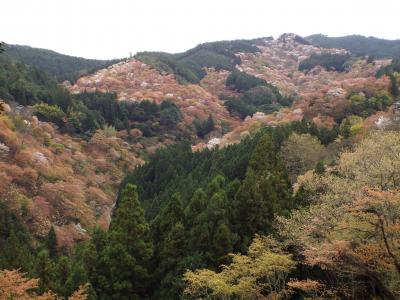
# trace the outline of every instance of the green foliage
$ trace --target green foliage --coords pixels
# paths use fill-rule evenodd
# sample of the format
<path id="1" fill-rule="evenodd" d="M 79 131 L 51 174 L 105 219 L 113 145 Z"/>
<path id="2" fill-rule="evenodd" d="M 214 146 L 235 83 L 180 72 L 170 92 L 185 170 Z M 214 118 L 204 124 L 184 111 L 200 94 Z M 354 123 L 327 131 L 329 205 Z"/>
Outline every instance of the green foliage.
<path id="1" fill-rule="evenodd" d="M 236 70 L 232 71 L 226 80 L 226 86 L 230 88 L 239 92 L 244 92 L 250 90 L 250 89 L 260 85 L 267 85 L 267 82 L 264 80 L 243 72 Z"/>
<path id="2" fill-rule="evenodd" d="M 385 66 L 383 66 L 377 71 L 376 76 L 377 78 L 384 76 L 382 75 L 386 75 L 390 76 L 391 74 L 400 72 L 400 59 L 396 58 L 398 59 L 393 59 L 391 63 L 389 65 Z"/>
<path id="3" fill-rule="evenodd" d="M 311 170 L 315 167 L 317 163 L 326 158 L 327 153 L 325 148 L 316 137 L 314 137 L 309 134 L 298 134 L 294 133 L 289 136 L 288 140 L 284 142 L 281 151 L 281 157 L 283 158 L 284 162 L 289 174 L 292 183 L 296 182 L 298 176 L 303 174 L 307 171 Z"/>
<path id="4" fill-rule="evenodd" d="M 314 171 L 315 173 L 320 175 L 324 173 L 325 171 L 325 166 L 323 162 L 321 161 L 319 161 L 316 165 L 314 169 Z"/>
<path id="5" fill-rule="evenodd" d="M 272 238 L 256 236 L 250 247 L 247 255 L 236 254 L 232 256 L 232 263 L 224 266 L 220 272 L 216 272 L 212 270 L 202 269 L 194 271 L 187 271 L 183 277 L 187 285 L 183 295 L 188 299 L 287 299 L 290 294 L 286 288 L 286 281 L 288 276 L 295 268 L 296 263 L 292 259 L 290 255 L 283 252 Z"/>
<path id="6" fill-rule="evenodd" d="M 347 62 L 350 57 L 349 55 L 332 54 L 327 53 L 323 54 L 313 54 L 308 58 L 300 62 L 299 67 L 299 71 L 308 71 L 312 69 L 318 65 L 323 67 L 328 71 L 332 70 L 341 72 L 345 71 Z"/>
<path id="7" fill-rule="evenodd" d="M 0 56 L 0 97 L 9 101 L 14 101 L 22 105 L 32 105 L 41 102 L 45 102 L 49 104 L 58 105 L 64 109 L 66 109 L 70 103 L 70 96 L 63 88 L 57 85 L 57 82 L 45 73 L 33 67 L 28 66 L 22 63 L 14 61 L 4 56 Z"/>
<path id="8" fill-rule="evenodd" d="M 182 119 L 182 114 L 176 104 L 168 100 L 164 101 L 159 105 L 153 102 L 146 100 L 139 102 L 131 102 L 117 101 L 115 93 L 105 93 L 95 92 L 93 93 L 83 93 L 74 96 L 74 104 L 69 114 L 69 123 L 70 129 L 78 133 L 91 132 L 103 127 L 107 124 L 113 126 L 119 130 L 136 127 L 142 130 L 145 136 L 152 136 L 158 131 L 166 129 L 169 130 L 174 130 L 176 126 Z M 157 124 L 164 127 L 158 129 Z"/>
<path id="9" fill-rule="evenodd" d="M 260 51 L 255 45 L 256 41 L 252 40 L 237 40 L 233 41 L 224 41 L 201 44 L 183 53 L 173 54 L 158 52 L 146 52 L 138 53 L 135 58 L 153 66 L 158 70 L 172 74 L 176 76 L 178 80 L 185 82 L 198 83 L 205 75 L 204 67 L 212 67 L 216 69 L 234 70 L 235 66 L 240 63 L 240 59 L 235 54 L 239 52 L 247 52 L 254 53 Z"/>
<path id="10" fill-rule="evenodd" d="M 243 139 L 239 145 L 232 145 L 219 150 L 204 150 L 200 152 L 192 152 L 190 144 L 187 142 L 178 143 L 167 148 L 158 150 L 155 154 L 151 156 L 148 163 L 142 166 L 136 168 L 134 172 L 128 175 L 123 181 L 122 186 L 129 182 L 137 184 L 139 197 L 145 208 L 146 213 L 151 219 L 155 217 L 160 209 L 168 200 L 174 192 L 179 192 L 182 198 L 182 201 L 185 207 L 198 187 L 206 188 L 209 179 L 222 174 L 228 182 L 234 181 L 235 179 L 244 180 L 250 157 L 258 140 L 262 134 L 258 133 L 254 137 Z M 296 122 L 284 127 L 279 127 L 275 130 L 269 128 L 265 131 L 271 131 L 277 147 L 280 147 L 283 142 L 293 131 L 299 133 L 308 133 L 318 137 L 322 144 L 326 145 L 334 141 L 338 134 L 338 128 L 329 129 L 317 128 L 313 123 L 301 122 Z"/>
<path id="11" fill-rule="evenodd" d="M 370 132 L 350 150 L 343 152 L 338 159 L 337 165 L 333 166 L 322 175 L 310 173 L 303 177 L 302 185 L 304 189 L 305 199 L 309 201 L 309 205 L 293 211 L 290 217 L 280 219 L 277 225 L 279 236 L 288 248 L 297 249 L 296 256 L 301 257 L 301 261 L 311 262 L 312 267 L 318 273 L 311 272 L 320 282 L 326 284 L 325 290 L 339 290 L 342 295 L 347 293 L 355 299 L 399 299 L 398 281 L 400 269 L 397 263 L 399 254 L 396 248 L 399 238 L 396 228 L 399 223 L 399 171 L 397 155 L 400 151 L 400 136 L 398 132 L 379 130 Z M 354 278 L 360 278 L 355 282 Z M 331 297 L 321 297 L 326 299 Z"/>
<path id="12" fill-rule="evenodd" d="M 35 266 L 34 273 L 35 277 L 40 278 L 39 290 L 42 294 L 44 292 L 51 287 L 52 283 L 54 279 L 54 270 L 55 266 L 48 253 L 46 250 L 41 250 L 37 255 L 36 259 L 35 260 Z"/>
<path id="13" fill-rule="evenodd" d="M 87 273 L 84 267 L 80 264 L 74 264 L 68 274 L 68 277 L 66 281 L 64 286 L 65 294 L 69 296 L 70 295 L 82 285 L 86 284 L 88 281 Z M 61 263 L 61 267 L 65 267 L 64 263 L 59 262 L 59 266 Z"/>
<path id="14" fill-rule="evenodd" d="M 135 58 L 147 64 L 152 66 L 161 72 L 165 72 L 170 74 L 174 74 L 179 81 L 183 82 L 198 83 L 202 77 L 206 76 L 205 75 L 204 71 L 196 65 L 190 66 L 182 62 L 173 54 L 166 53 L 160 52 L 143 52 L 136 54 Z"/>
<path id="15" fill-rule="evenodd" d="M 299 122 L 293 122 L 284 127 L 286 132 L 283 134 L 278 131 L 275 138 L 279 140 L 280 146 L 288 136 L 293 132 L 300 134 L 306 134 L 308 133 L 318 138 L 323 145 L 327 145 L 333 142 L 338 137 L 339 131 L 338 125 L 333 127 L 333 128 L 317 127 L 314 123 L 310 122 L 303 121 Z"/>
<path id="16" fill-rule="evenodd" d="M 67 284 L 68 279 L 71 273 L 71 267 L 72 261 L 67 257 L 65 256 L 61 256 L 57 258 L 57 259 L 54 271 L 55 279 L 52 285 L 52 289 L 58 291 L 59 294 L 65 296 L 70 295 L 72 291 L 68 291 Z"/>
<path id="17" fill-rule="evenodd" d="M 7 56 L 45 72 L 59 81 L 67 80 L 74 81 L 78 76 L 82 76 L 93 72 L 98 69 L 104 68 L 119 61 L 120 60 L 100 60 L 88 59 L 60 54 L 50 50 L 28 47 L 30 46 L 10 45 L 6 44 L 4 47 Z"/>
<path id="18" fill-rule="evenodd" d="M 38 117 L 40 120 L 48 122 L 52 122 L 60 126 L 63 126 L 65 122 L 64 120 L 65 116 L 64 112 L 58 106 L 54 105 L 50 105 L 46 103 L 41 103 L 33 105 L 34 112 Z"/>
<path id="19" fill-rule="evenodd" d="M 103 259 L 106 269 L 105 277 L 109 279 L 109 287 L 105 292 L 110 298 L 121 299 L 129 299 L 142 298 L 146 295 L 146 291 L 149 278 L 148 269 L 148 261 L 152 254 L 152 247 L 149 234 L 149 226 L 146 222 L 143 211 L 138 200 L 138 196 L 134 185 L 128 184 L 122 190 L 118 205 L 114 213 L 112 221 L 110 225 L 108 241 L 103 254 Z"/>
<path id="20" fill-rule="evenodd" d="M 134 182 L 138 187 L 139 195 L 148 215 L 152 218 L 157 214 L 161 206 L 168 201 L 174 192 L 179 192 L 182 197 L 183 204 L 187 205 L 188 201 L 194 192 L 199 187 L 206 187 L 209 179 L 219 174 L 221 174 L 229 180 L 237 178 L 243 179 L 246 169 L 251 150 L 256 142 L 257 138 L 244 140 L 240 146 L 232 146 L 225 148 L 220 151 L 213 151 L 205 150 L 201 152 L 193 153 L 189 142 L 178 143 L 167 148 L 158 150 L 150 159 L 149 163 L 138 168 L 124 180 L 122 186 L 128 182 Z"/>
<path id="21" fill-rule="evenodd" d="M 267 234 L 272 232 L 272 223 L 276 215 L 287 215 L 295 205 L 287 172 L 279 154 L 280 147 L 292 132 L 309 133 L 318 137 L 326 143 L 333 141 L 337 135 L 337 130 L 321 130 L 303 121 L 282 127 L 264 129 L 259 133 L 244 140 L 239 144 L 220 149 L 202 151 L 193 153 L 189 143 L 181 143 L 160 150 L 144 165 L 138 168 L 123 181 L 122 188 L 130 183 L 137 184 L 140 197 L 151 225 L 151 233 L 154 245 L 154 254 L 152 260 L 153 286 L 155 291 L 153 295 L 154 299 L 178 299 L 184 287 L 181 275 L 188 269 L 209 268 L 216 271 L 221 264 L 228 264 L 231 260 L 229 252 L 245 252 L 255 234 Z"/>
<path id="22" fill-rule="evenodd" d="M 351 115 L 355 115 L 360 116 L 364 118 L 372 114 L 376 111 L 381 111 L 387 109 L 393 102 L 393 98 L 388 92 L 384 91 L 379 93 L 368 98 L 362 93 L 357 94 L 353 94 L 349 96 L 350 104 L 346 110 L 346 114 Z"/>
<path id="23" fill-rule="evenodd" d="M 295 204 L 285 168 L 280 156 L 280 149 L 292 132 L 313 134 L 326 143 L 333 141 L 338 133 L 334 130 L 321 130 L 304 121 L 274 128 L 267 128 L 235 145 L 220 149 L 192 152 L 189 142 L 180 143 L 157 151 L 146 164 L 135 169 L 123 182 L 108 232 L 95 228 L 91 234 L 91 239 L 78 245 L 69 257 L 57 255 L 55 231 L 51 229 L 46 239 L 33 251 L 29 235 L 17 216 L 7 209 L 0 209 L 0 268 L 22 268 L 32 276 L 40 278 L 40 292 L 50 289 L 67 298 L 80 284 L 90 283 L 90 299 L 179 299 L 185 287 L 183 276 L 187 270 L 209 268 L 211 272 L 220 273 L 220 264 L 229 265 L 232 261 L 231 252 L 246 253 L 255 233 L 268 234 L 272 232 L 272 220 L 277 216 L 286 215 Z M 147 103 L 143 110 L 153 114 L 157 106 Z M 300 203 L 306 203 L 300 199 L 306 195 L 298 192 L 295 199 Z M 267 262 L 254 257 L 255 261 L 267 268 Z M 283 257 L 265 253 L 266 257 L 279 259 Z M 258 251 L 252 244 L 249 254 Z"/>
<path id="24" fill-rule="evenodd" d="M 52 226 L 48 234 L 46 241 L 46 247 L 51 258 L 52 256 L 52 258 L 56 257 L 57 253 L 57 245 L 56 234 L 53 226 Z"/>
<path id="25" fill-rule="evenodd" d="M 32 266 L 33 249 L 31 246 L 31 239 L 29 234 L 21 219 L 4 204 L 0 201 L 0 269 L 10 268 L 21 268 L 26 272 L 31 272 L 33 265 Z"/>
<path id="26" fill-rule="evenodd" d="M 359 35 L 352 35 L 340 37 L 329 37 L 321 34 L 317 34 L 306 37 L 306 39 L 312 43 L 312 44 L 326 48 L 330 48 L 345 49 L 350 51 L 356 55 L 372 55 L 378 58 L 388 57 L 391 58 L 398 58 L 400 51 L 400 40 L 389 40 L 381 39 L 373 37 L 367 37 Z"/>
<path id="27" fill-rule="evenodd" d="M 66 290 L 66 283 L 72 275 L 70 267 L 71 261 L 66 257 L 57 257 L 55 232 L 52 227 L 49 232 L 48 236 L 42 245 L 36 245 L 34 249 L 31 237 L 27 229 L 23 224 L 22 220 L 3 203 L 0 201 L 0 269 L 20 269 L 25 272 L 31 277 L 40 278 L 39 291 L 43 292 L 49 289 L 56 291 L 65 296 L 70 296 L 73 291 L 80 285 L 86 283 L 87 279 L 82 280 L 80 283 L 69 290 Z"/>
<path id="28" fill-rule="evenodd" d="M 292 97 L 283 97 L 275 86 L 266 82 L 265 80 L 255 77 L 244 72 L 234 71 L 228 77 L 225 84 L 232 89 L 240 92 L 244 92 L 241 96 L 229 98 L 224 104 L 232 114 L 236 114 L 243 119 L 248 115 L 252 115 L 257 112 L 271 113 L 278 110 L 283 106 L 290 106 L 293 100 Z"/>
<path id="29" fill-rule="evenodd" d="M 170 131 L 181 132 L 176 127 L 182 119 L 182 114 L 176 104 L 169 100 L 164 101 L 159 105 L 153 102 L 144 100 L 140 102 L 117 101 L 115 94 L 98 92 L 73 95 L 57 84 L 57 82 L 45 73 L 33 67 L 13 61 L 3 55 L 0 59 L 0 97 L 8 101 L 14 101 L 22 105 L 33 105 L 35 113 L 41 120 L 53 122 L 66 131 L 73 133 L 90 135 L 107 125 L 113 126 L 118 130 L 136 128 L 142 129 L 144 136 L 151 136 L 164 131 Z"/>
<path id="30" fill-rule="evenodd" d="M 197 119 L 193 122 L 195 128 L 198 136 L 202 138 L 203 138 L 209 133 L 215 129 L 215 125 L 214 120 L 211 114 L 210 114 L 208 118 L 204 121 L 201 121 Z"/>
<path id="31" fill-rule="evenodd" d="M 246 116 L 250 116 L 254 114 L 257 110 L 256 108 L 249 105 L 242 101 L 238 100 L 238 99 L 233 97 L 224 102 L 224 104 L 232 115 L 237 114 L 243 120 Z"/>
<path id="32" fill-rule="evenodd" d="M 12 60 L 8 57 L 2 56 L 0 60 L 0 98 L 10 101 L 14 101 L 22 105 L 32 105 L 37 116 L 42 120 L 52 122 L 58 125 L 62 130 L 77 134 L 90 135 L 107 125 L 113 126 L 118 130 L 139 128 L 147 138 L 161 132 L 170 131 L 174 132 L 177 137 L 184 130 L 177 128 L 177 124 L 182 121 L 182 114 L 178 106 L 169 100 L 164 101 L 159 105 L 153 102 L 144 100 L 140 102 L 117 101 L 115 94 L 97 92 L 72 95 L 44 72 L 30 66 Z"/>
<path id="33" fill-rule="evenodd" d="M 273 218 L 275 214 L 283 214 L 287 210 L 291 208 L 290 184 L 285 170 L 282 163 L 277 155 L 271 136 L 265 135 L 260 139 L 257 145 L 250 160 L 245 179 L 242 183 L 237 192 L 233 201 L 235 216 L 235 223 L 241 238 L 241 244 L 239 249 L 243 250 L 248 244 L 249 240 L 254 233 L 265 234 L 270 232 Z"/>
<path id="34" fill-rule="evenodd" d="M 160 124 L 165 126 L 168 128 L 174 128 L 182 119 L 182 113 L 181 113 L 179 108 L 177 105 L 170 101 L 165 101 L 161 103 L 160 108 Z"/>
<path id="35" fill-rule="evenodd" d="M 184 258 L 187 252 L 187 235 L 184 223 L 184 215 L 180 194 L 174 194 L 168 204 L 154 220 L 152 223 L 152 234 L 155 248 L 153 262 L 156 267 L 153 276 L 157 287 L 156 298 L 165 299 L 174 299 L 180 292 L 182 288 L 182 284 L 180 281 L 179 276 L 188 265 L 185 264 Z"/>
<path id="36" fill-rule="evenodd" d="M 400 93 L 398 84 L 397 77 L 395 75 L 391 74 L 390 77 L 391 84 L 390 89 L 391 94 L 396 98 L 398 97 Z"/>

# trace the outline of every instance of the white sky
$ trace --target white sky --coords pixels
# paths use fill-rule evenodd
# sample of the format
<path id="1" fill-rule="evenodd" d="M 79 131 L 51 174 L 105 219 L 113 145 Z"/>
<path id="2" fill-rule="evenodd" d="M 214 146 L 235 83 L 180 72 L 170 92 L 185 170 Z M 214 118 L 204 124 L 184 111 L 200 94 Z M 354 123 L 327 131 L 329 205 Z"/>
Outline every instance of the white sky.
<path id="1" fill-rule="evenodd" d="M 353 34 L 360 34 L 390 39 L 400 39 L 399 25 L 400 7 L 400 0 L 139 0 L 0 0 L 0 40 L 12 44 L 20 44 L 49 49 L 66 54 L 91 58 L 109 58 L 126 57 L 131 53 L 144 50 L 153 51 L 182 52 L 202 42 L 220 40 L 272 36 L 276 37 L 285 32 L 293 32 L 303 36 L 318 33 L 334 36 Z"/>

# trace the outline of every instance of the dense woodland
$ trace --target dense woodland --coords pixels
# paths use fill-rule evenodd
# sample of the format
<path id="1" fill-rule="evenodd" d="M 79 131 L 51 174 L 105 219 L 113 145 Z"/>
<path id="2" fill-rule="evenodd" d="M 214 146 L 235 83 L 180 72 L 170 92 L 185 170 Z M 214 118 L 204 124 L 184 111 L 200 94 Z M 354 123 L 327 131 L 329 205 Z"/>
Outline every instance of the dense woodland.
<path id="1" fill-rule="evenodd" d="M 312 69 L 318 65 L 323 67 L 329 71 L 331 70 L 343 72 L 346 68 L 346 64 L 349 59 L 349 55 L 329 54 L 322 54 L 318 55 L 312 55 L 308 58 L 302 61 L 299 65 L 299 71 L 308 71 Z"/>
<path id="2" fill-rule="evenodd" d="M 306 39 L 313 44 L 319 46 L 329 48 L 345 49 L 350 51 L 356 55 L 367 56 L 371 56 L 379 58 L 398 58 L 400 53 L 400 40 L 386 40 L 373 37 L 367 37 L 359 35 L 352 35 L 340 37 L 329 37 L 321 34 L 317 34 L 306 37 Z"/>
<path id="3" fill-rule="evenodd" d="M 378 77 L 380 77 L 384 75 L 389 75 L 389 76 L 394 73 L 400 71 L 400 60 L 398 59 L 394 59 L 390 64 L 386 66 L 379 69 L 376 75 Z"/>
<path id="4" fill-rule="evenodd" d="M 156 299 L 177 299 L 184 287 L 182 277 L 186 269 L 211 268 L 217 272 L 220 265 L 230 261 L 228 254 L 234 252 L 246 253 L 254 234 L 269 234 L 273 232 L 272 226 L 274 215 L 288 216 L 291 209 L 302 204 L 302 195 L 292 195 L 289 176 L 280 152 L 281 146 L 293 131 L 302 134 L 311 133 L 330 143 L 335 135 L 326 140 L 327 134 L 306 123 L 299 123 L 286 127 L 269 129 L 243 141 L 242 143 L 219 150 L 205 151 L 193 153 L 188 143 L 177 144 L 156 153 L 147 164 L 137 169 L 125 179 L 109 231 L 94 230 L 91 241 L 78 246 L 73 256 L 68 257 L 57 251 L 54 231 L 50 231 L 47 239 L 39 249 L 30 248 L 30 238 L 17 216 L 5 211 L 3 238 L 7 241 L 7 247 L 2 248 L 3 268 L 13 268 L 20 266 L 31 275 L 40 278 L 42 291 L 50 289 L 66 297 L 88 281 L 91 285 L 90 293 L 94 299 L 131 299 L 135 295 L 140 298 L 151 296 Z M 318 161 L 313 161 L 310 166 L 317 165 Z M 313 139 L 321 146 L 317 137 Z M 63 277 L 59 276 L 57 272 L 63 272 Z"/>
<path id="5" fill-rule="evenodd" d="M 5 55 L 12 59 L 17 60 L 23 63 L 41 70 L 47 73 L 52 77 L 59 81 L 67 80 L 74 81 L 79 77 L 94 72 L 99 69 L 104 68 L 121 60 L 96 60 L 70 56 L 61 54 L 50 50 L 44 49 L 34 48 L 27 46 L 14 45 L 4 44 Z"/>
<path id="6" fill-rule="evenodd" d="M 0 57 L 0 98 L 26 106 L 31 106 L 35 114 L 42 120 L 54 123 L 67 132 L 91 136 L 98 129 L 102 129 L 105 125 L 112 126 L 119 130 L 137 128 L 143 131 L 144 136 L 153 136 L 156 132 L 172 130 L 181 120 L 182 116 L 178 107 L 172 101 L 165 101 L 159 105 L 149 101 L 143 101 L 139 103 L 121 102 L 116 101 L 116 95 L 112 93 L 84 93 L 77 95 L 72 95 L 60 85 L 44 71 L 4 57 Z"/>
<path id="7" fill-rule="evenodd" d="M 226 86 L 230 89 L 243 93 L 238 97 L 231 97 L 225 101 L 225 105 L 231 113 L 238 116 L 243 119 L 247 116 L 250 116 L 257 112 L 271 113 L 285 106 L 290 106 L 293 100 L 292 97 L 283 97 L 277 88 L 264 80 L 240 71 L 234 71 L 226 78 Z"/>
<path id="8" fill-rule="evenodd" d="M 201 44 L 183 53 L 173 54 L 157 52 L 143 52 L 136 55 L 137 59 L 145 63 L 153 66 L 158 70 L 173 74 L 180 80 L 184 82 L 197 83 L 205 76 L 204 67 L 212 67 L 216 69 L 234 70 L 236 65 L 240 63 L 240 59 L 235 54 L 239 52 L 259 52 L 258 48 L 254 44 L 255 40 L 237 40 L 233 41 L 225 41 Z"/>
<path id="9" fill-rule="evenodd" d="M 22 267 L 30 276 L 41 278 L 39 292 L 50 289 L 65 297 L 89 281 L 89 299 L 179 299 L 179 295 L 196 299 L 208 296 L 214 299 L 244 297 L 256 299 L 262 296 L 277 295 L 281 297 L 348 298 L 364 299 L 373 295 L 382 299 L 396 299 L 398 278 L 396 266 L 397 253 L 394 246 L 398 241 L 395 229 L 399 220 L 396 193 L 398 178 L 396 163 L 392 155 L 400 146 L 398 134 L 393 132 L 372 133 L 352 150 L 346 150 L 335 159 L 334 134 L 327 141 L 324 134 L 310 124 L 299 123 L 266 130 L 246 139 L 239 144 L 222 149 L 193 153 L 188 144 L 178 144 L 158 152 L 144 165 L 127 177 L 122 186 L 109 231 L 94 230 L 90 241 L 77 246 L 73 254 L 68 256 L 57 250 L 54 232 L 50 231 L 47 238 L 39 248 L 31 246 L 29 235 L 17 216 L 3 207 L 1 262 L 4 268 Z M 383 218 L 388 218 L 389 223 L 380 223 Z M 292 190 L 291 181 L 298 183 Z M 309 226 L 318 221 L 319 226 Z"/>

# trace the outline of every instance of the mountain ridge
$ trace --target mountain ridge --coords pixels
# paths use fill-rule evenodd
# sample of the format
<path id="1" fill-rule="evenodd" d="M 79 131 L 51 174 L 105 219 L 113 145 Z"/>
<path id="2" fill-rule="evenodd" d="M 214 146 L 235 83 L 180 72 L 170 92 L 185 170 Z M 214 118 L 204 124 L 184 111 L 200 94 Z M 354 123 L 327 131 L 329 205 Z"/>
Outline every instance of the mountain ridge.
<path id="1" fill-rule="evenodd" d="M 352 35 L 335 37 L 329 37 L 325 35 L 321 34 L 316 34 L 305 37 L 305 39 L 316 45 L 324 47 L 339 48 L 343 48 L 348 50 L 352 52 L 357 55 L 372 55 L 381 58 L 398 58 L 400 55 L 400 39 L 391 40 L 378 38 L 371 36 L 366 37 L 366 36 L 356 34 Z"/>
<path id="2" fill-rule="evenodd" d="M 120 61 L 120 59 L 104 60 L 90 59 L 63 54 L 57 52 L 52 50 L 41 48 L 37 48 L 25 45 L 4 44 L 3 47 L 7 56 L 11 58 L 40 69 L 46 72 L 60 81 L 68 79 L 69 80 L 73 80 L 78 77 L 91 72 L 99 68 L 102 68 Z"/>

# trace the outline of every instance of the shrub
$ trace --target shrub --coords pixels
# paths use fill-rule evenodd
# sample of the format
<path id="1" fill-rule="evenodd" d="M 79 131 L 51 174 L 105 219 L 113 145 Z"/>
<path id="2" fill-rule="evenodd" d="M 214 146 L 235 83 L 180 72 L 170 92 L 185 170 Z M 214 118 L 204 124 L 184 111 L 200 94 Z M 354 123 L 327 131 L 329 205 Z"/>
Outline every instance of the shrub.
<path id="1" fill-rule="evenodd" d="M 151 65 L 158 70 L 175 75 L 178 80 L 182 82 L 198 83 L 206 74 L 204 67 L 219 69 L 230 70 L 234 70 L 236 65 L 240 63 L 240 58 L 236 56 L 236 53 L 241 52 L 254 53 L 260 50 L 254 45 L 258 42 L 255 40 L 235 40 L 233 41 L 223 41 L 201 44 L 192 49 L 182 53 L 174 54 L 159 52 L 146 52 L 138 53 L 135 58 L 147 64 Z"/>
<path id="2" fill-rule="evenodd" d="M 52 122 L 58 125 L 59 126 L 64 126 L 65 124 L 65 114 L 61 109 L 61 108 L 56 105 L 50 105 L 46 103 L 41 103 L 33 105 L 34 112 L 37 116 L 40 119 L 47 122 Z"/>

